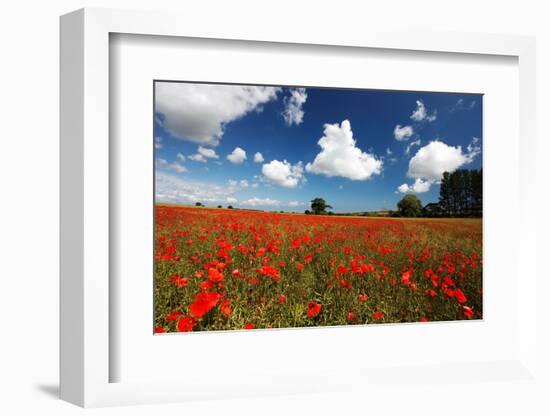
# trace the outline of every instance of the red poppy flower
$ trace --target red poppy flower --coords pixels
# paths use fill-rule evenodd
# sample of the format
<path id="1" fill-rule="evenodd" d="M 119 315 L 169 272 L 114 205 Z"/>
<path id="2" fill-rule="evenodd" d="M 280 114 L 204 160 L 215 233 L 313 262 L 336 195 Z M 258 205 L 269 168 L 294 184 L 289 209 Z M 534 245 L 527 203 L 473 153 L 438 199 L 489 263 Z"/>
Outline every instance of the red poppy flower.
<path id="1" fill-rule="evenodd" d="M 321 309 L 321 305 L 315 302 L 310 302 L 307 307 L 308 310 L 307 311 L 308 318 L 310 318 L 314 317 L 319 314 L 319 313 Z"/>
<path id="2" fill-rule="evenodd" d="M 419 320 L 419 322 L 428 322 L 428 318 L 424 317 L 421 317 Z"/>
<path id="3" fill-rule="evenodd" d="M 455 296 L 455 290 L 451 289 L 448 289 L 448 288 L 444 290 L 445 295 L 451 298 Z"/>
<path id="4" fill-rule="evenodd" d="M 341 266 L 338 266 L 336 273 L 337 276 L 339 276 L 343 274 L 347 274 L 348 272 L 348 268 L 344 266 L 340 265 Z"/>
<path id="5" fill-rule="evenodd" d="M 202 290 L 206 291 L 210 290 L 213 286 L 213 282 L 209 281 L 210 280 L 205 280 L 199 284 L 199 286 Z"/>
<path id="6" fill-rule="evenodd" d="M 218 269 L 214 268 L 210 268 L 208 271 L 208 277 L 210 281 L 215 282 L 219 282 L 224 280 L 224 276 Z"/>
<path id="7" fill-rule="evenodd" d="M 275 267 L 267 265 L 265 265 L 258 268 L 257 272 L 262 275 L 271 277 L 272 280 L 276 281 L 280 280 L 281 277 L 278 271 Z"/>
<path id="8" fill-rule="evenodd" d="M 344 288 L 351 289 L 352 285 L 350 280 L 342 279 L 340 279 L 339 282 L 340 287 Z"/>
<path id="9" fill-rule="evenodd" d="M 356 315 L 355 313 L 350 311 L 351 312 L 347 312 L 346 316 L 346 320 L 349 322 L 354 322 L 356 319 Z"/>
<path id="10" fill-rule="evenodd" d="M 460 304 L 466 303 L 467 302 L 467 298 L 464 293 L 460 289 L 456 289 L 454 292 L 455 297 Z"/>
<path id="11" fill-rule="evenodd" d="M 184 287 L 189 283 L 189 279 L 184 277 L 183 278 L 179 278 L 175 283 L 178 288 Z"/>
<path id="12" fill-rule="evenodd" d="M 304 268 L 303 264 L 302 264 L 298 262 L 297 261 L 296 266 L 297 270 L 301 272 L 305 269 Z"/>
<path id="13" fill-rule="evenodd" d="M 279 301 L 280 303 L 284 303 L 286 300 L 284 293 L 283 295 L 282 293 L 279 297 Z"/>
<path id="14" fill-rule="evenodd" d="M 169 282 L 175 282 L 180 279 L 180 275 L 176 273 L 172 275 L 171 276 L 168 281 Z"/>
<path id="15" fill-rule="evenodd" d="M 385 317 L 384 316 L 383 312 L 379 311 L 376 311 L 372 313 L 372 318 L 376 320 L 381 320 Z"/>
<path id="16" fill-rule="evenodd" d="M 174 312 L 173 312 L 168 315 L 167 314 L 166 320 L 169 321 L 176 320 L 182 313 L 180 311 L 176 311 Z"/>
<path id="17" fill-rule="evenodd" d="M 192 316 L 196 318 L 200 318 L 203 316 L 213 308 L 214 308 L 219 301 L 221 296 L 218 292 L 211 292 L 209 293 L 205 292 L 201 292 L 195 297 L 194 302 L 189 305 L 189 311 Z"/>
<path id="18" fill-rule="evenodd" d="M 455 283 L 449 276 L 448 274 L 444 279 L 444 283 L 448 285 L 449 286 L 455 286 Z"/>
<path id="19" fill-rule="evenodd" d="M 250 330 L 255 328 L 255 326 L 251 323 L 247 323 L 244 325 L 244 329 L 246 330 Z"/>
<path id="20" fill-rule="evenodd" d="M 196 322 L 195 321 L 192 317 L 186 316 L 181 318 L 180 318 L 177 324 L 178 330 L 181 332 L 188 332 L 192 331 Z"/>
<path id="21" fill-rule="evenodd" d="M 230 305 L 231 303 L 231 301 L 227 299 L 225 299 L 221 302 L 220 306 L 220 310 L 224 315 L 228 316 L 231 314 L 232 310 Z"/>
<path id="22" fill-rule="evenodd" d="M 156 333 L 165 333 L 165 328 L 163 327 L 156 327 L 154 331 Z"/>
<path id="23" fill-rule="evenodd" d="M 401 277 L 401 280 L 403 284 L 407 285 L 411 284 L 411 280 L 410 279 L 412 275 L 412 273 L 409 269 L 409 271 L 404 272 Z"/>
<path id="24" fill-rule="evenodd" d="M 463 306 L 463 314 L 466 318 L 470 319 L 474 316 L 474 312 L 473 309 L 467 306 Z"/>
<path id="25" fill-rule="evenodd" d="M 369 298 L 367 294 L 359 294 L 358 297 L 359 301 L 364 302 L 368 301 L 368 297 Z"/>

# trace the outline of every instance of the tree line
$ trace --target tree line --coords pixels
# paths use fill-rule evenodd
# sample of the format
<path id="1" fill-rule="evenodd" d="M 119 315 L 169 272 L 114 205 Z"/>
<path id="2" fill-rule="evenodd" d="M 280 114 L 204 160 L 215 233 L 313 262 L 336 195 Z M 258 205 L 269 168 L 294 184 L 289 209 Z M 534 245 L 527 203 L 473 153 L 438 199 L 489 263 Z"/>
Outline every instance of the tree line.
<path id="1" fill-rule="evenodd" d="M 398 202 L 396 216 L 415 217 L 482 217 L 483 208 L 482 169 L 476 170 L 459 169 L 451 173 L 445 171 L 442 177 L 440 188 L 439 201 L 422 206 L 421 200 L 414 195 L 406 195 L 402 200 Z"/>
<path id="2" fill-rule="evenodd" d="M 459 169 L 451 173 L 444 171 L 440 185 L 439 201 L 423 206 L 421 201 L 416 195 L 410 194 L 405 195 L 397 204 L 397 210 L 388 212 L 391 216 L 404 217 L 481 217 L 483 209 L 482 169 L 476 170 Z M 311 210 L 306 210 L 304 214 L 323 215 L 334 215 L 333 211 L 327 211 L 332 208 L 322 197 L 315 197 L 311 202 Z M 199 207 L 204 205 L 198 201 L 195 205 Z M 227 209 L 233 209 L 230 204 Z M 219 204 L 217 208 L 223 208 Z M 368 215 L 367 212 L 361 215 Z"/>
<path id="3" fill-rule="evenodd" d="M 482 169 L 476 170 L 459 169 L 451 173 L 444 171 L 440 185 L 439 201 L 436 203 L 430 203 L 424 206 L 421 201 L 416 195 L 410 194 L 405 195 L 397 204 L 397 210 L 388 212 L 389 215 L 399 217 L 482 217 L 483 206 Z M 326 210 L 332 207 L 322 198 L 318 197 L 311 200 L 311 210 L 306 210 L 304 214 L 323 215 L 329 215 L 334 213 Z"/>
<path id="4" fill-rule="evenodd" d="M 452 173 L 444 172 L 440 187 L 439 208 L 447 216 L 472 216 L 481 217 L 483 204 L 482 173 L 482 169 L 476 170 L 468 170 L 463 169 L 457 170 Z"/>

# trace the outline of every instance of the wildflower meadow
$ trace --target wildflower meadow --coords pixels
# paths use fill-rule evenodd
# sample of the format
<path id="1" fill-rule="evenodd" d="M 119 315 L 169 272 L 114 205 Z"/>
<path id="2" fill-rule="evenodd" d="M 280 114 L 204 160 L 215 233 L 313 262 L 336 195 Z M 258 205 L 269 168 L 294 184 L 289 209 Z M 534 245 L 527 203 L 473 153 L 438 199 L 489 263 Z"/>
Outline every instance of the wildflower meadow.
<path id="1" fill-rule="evenodd" d="M 155 261 L 155 333 L 219 330 L 259 329 L 481 319 L 483 315 L 482 294 L 482 228 L 480 219 L 375 218 L 293 214 L 158 204 L 156 208 Z"/>

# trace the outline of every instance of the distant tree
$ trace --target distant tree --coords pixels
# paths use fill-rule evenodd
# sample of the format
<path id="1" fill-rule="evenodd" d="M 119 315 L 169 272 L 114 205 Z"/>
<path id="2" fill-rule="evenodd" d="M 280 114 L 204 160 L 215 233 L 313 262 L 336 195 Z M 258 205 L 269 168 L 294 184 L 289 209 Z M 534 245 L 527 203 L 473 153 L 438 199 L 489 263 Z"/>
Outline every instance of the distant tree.
<path id="1" fill-rule="evenodd" d="M 310 210 L 307 210 L 307 208 L 304 212 L 304 214 L 309 215 L 311 214 Z"/>
<path id="2" fill-rule="evenodd" d="M 229 209 L 233 209 L 233 206 L 232 205 L 228 205 L 227 209 L 228 208 Z"/>
<path id="3" fill-rule="evenodd" d="M 444 212 L 441 207 L 439 203 L 428 203 L 427 205 L 423 207 L 422 214 L 425 217 L 440 217 L 442 216 Z"/>
<path id="4" fill-rule="evenodd" d="M 483 177 L 483 173 L 482 169 L 472 171 L 471 185 L 472 193 L 472 202 L 473 208 L 475 215 L 480 216 L 482 215 L 483 205 L 483 183 L 482 179 Z"/>
<path id="5" fill-rule="evenodd" d="M 444 172 L 440 186 L 439 205 L 445 216 L 482 216 L 482 207 L 483 203 L 482 198 L 482 170 L 470 170 L 460 169 L 451 173 Z"/>
<path id="6" fill-rule="evenodd" d="M 449 172 L 444 172 L 442 178 L 440 186 L 439 207 L 440 205 L 441 209 L 448 212 L 451 208 L 451 201 L 450 180 L 450 176 Z"/>
<path id="7" fill-rule="evenodd" d="M 422 204 L 420 200 L 415 196 L 417 195 L 409 194 L 403 197 L 398 203 L 397 205 L 400 216 L 405 217 L 419 217 L 422 213 Z"/>
<path id="8" fill-rule="evenodd" d="M 200 207 L 204 206 L 203 205 L 201 202 L 197 202 L 196 201 L 195 206 Z"/>
<path id="9" fill-rule="evenodd" d="M 222 205 L 218 205 L 217 208 L 223 208 Z"/>
<path id="10" fill-rule="evenodd" d="M 311 201 L 311 209 L 313 213 L 317 215 L 320 214 L 325 214 L 327 209 L 333 207 L 329 205 L 328 205 L 324 199 L 319 197 L 315 198 Z"/>
<path id="11" fill-rule="evenodd" d="M 455 215 L 461 210 L 461 206 L 463 201 L 462 192 L 462 178 L 459 172 L 455 170 L 449 177 L 450 181 L 449 182 L 451 201 L 451 212 Z"/>

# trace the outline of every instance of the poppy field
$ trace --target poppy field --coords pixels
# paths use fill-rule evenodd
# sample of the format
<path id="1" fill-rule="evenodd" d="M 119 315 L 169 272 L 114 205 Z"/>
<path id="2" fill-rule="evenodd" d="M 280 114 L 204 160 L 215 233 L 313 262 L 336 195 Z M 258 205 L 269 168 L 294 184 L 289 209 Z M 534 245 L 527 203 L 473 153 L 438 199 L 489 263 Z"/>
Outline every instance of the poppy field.
<path id="1" fill-rule="evenodd" d="M 423 219 L 379 218 L 289 214 L 256 211 L 190 207 L 158 204 L 155 209 L 154 333 L 223 330 L 256 329 L 481 319 L 483 315 L 482 302 L 482 224 L 480 219 Z"/>

